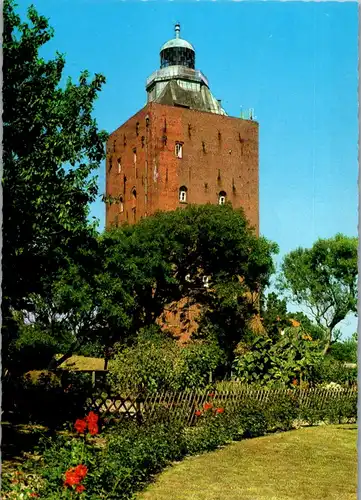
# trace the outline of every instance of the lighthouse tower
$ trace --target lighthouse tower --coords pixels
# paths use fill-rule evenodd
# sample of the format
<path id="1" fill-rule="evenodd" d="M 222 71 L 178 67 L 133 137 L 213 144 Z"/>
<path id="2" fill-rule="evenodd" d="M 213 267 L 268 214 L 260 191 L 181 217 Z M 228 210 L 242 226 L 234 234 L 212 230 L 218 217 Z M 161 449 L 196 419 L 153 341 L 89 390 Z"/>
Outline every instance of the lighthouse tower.
<path id="1" fill-rule="evenodd" d="M 258 124 L 255 120 L 228 116 L 221 104 L 213 95 L 207 78 L 196 66 L 196 51 L 192 44 L 181 37 L 180 25 L 176 23 L 174 37 L 160 48 L 160 67 L 149 76 L 146 83 L 147 104 L 112 133 L 107 141 L 106 182 L 106 226 L 118 225 L 124 222 L 133 223 L 160 210 L 167 211 L 193 204 L 222 204 L 229 201 L 235 207 L 241 207 L 258 235 L 259 228 Z"/>

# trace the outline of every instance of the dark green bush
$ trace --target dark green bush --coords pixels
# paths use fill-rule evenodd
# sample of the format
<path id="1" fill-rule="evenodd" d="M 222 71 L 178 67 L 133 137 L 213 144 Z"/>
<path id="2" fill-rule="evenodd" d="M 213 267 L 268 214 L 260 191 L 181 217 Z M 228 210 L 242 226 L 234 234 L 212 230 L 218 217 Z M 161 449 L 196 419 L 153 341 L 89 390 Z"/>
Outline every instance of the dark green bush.
<path id="1" fill-rule="evenodd" d="M 312 369 L 312 382 L 315 384 L 328 383 L 333 382 L 342 385 L 349 384 L 347 385 L 357 384 L 357 368 L 351 368 L 345 365 L 345 363 L 336 359 L 331 356 L 326 356 L 319 361 Z"/>
<path id="2" fill-rule="evenodd" d="M 299 412 L 299 407 L 297 399 L 294 394 L 290 393 L 286 395 L 279 395 L 273 398 L 266 406 L 265 410 L 268 422 L 269 430 L 282 431 L 286 431 L 292 429 L 294 421 L 297 419 Z"/>
<path id="3" fill-rule="evenodd" d="M 351 397 L 345 397 L 341 395 L 340 397 L 330 399 L 327 405 L 324 409 L 323 415 L 326 422 L 332 424 L 338 423 L 340 424 L 350 420 L 357 420 L 357 394 Z"/>

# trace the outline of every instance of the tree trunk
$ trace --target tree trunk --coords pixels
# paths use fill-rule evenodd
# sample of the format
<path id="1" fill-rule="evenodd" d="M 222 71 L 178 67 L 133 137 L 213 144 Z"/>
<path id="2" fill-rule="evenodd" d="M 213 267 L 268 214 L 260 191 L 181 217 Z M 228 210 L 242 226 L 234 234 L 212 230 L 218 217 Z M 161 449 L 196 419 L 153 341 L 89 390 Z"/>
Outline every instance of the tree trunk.
<path id="1" fill-rule="evenodd" d="M 53 357 L 48 366 L 48 370 L 50 370 L 57 369 L 61 364 L 72 356 L 75 349 L 75 348 L 80 346 L 82 342 L 80 341 L 75 341 L 70 347 L 65 354 L 61 356 L 62 357 L 58 360 L 57 360 Z"/>
<path id="2" fill-rule="evenodd" d="M 332 335 L 332 329 L 328 329 L 328 337 L 326 343 L 322 352 L 323 356 L 325 356 L 329 351 L 331 345 Z"/>

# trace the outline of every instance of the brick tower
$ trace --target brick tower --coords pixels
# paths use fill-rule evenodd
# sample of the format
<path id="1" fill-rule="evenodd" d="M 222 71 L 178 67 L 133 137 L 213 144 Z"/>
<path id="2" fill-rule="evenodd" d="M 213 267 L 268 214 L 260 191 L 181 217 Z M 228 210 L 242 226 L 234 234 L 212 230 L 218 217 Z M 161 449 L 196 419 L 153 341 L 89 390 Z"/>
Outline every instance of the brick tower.
<path id="1" fill-rule="evenodd" d="M 180 37 L 180 27 L 178 23 L 175 27 L 175 38 L 164 44 L 160 51 L 160 68 L 149 77 L 146 84 L 147 105 L 111 134 L 107 143 L 106 184 L 106 228 L 126 222 L 133 223 L 160 210 L 167 211 L 190 204 L 222 204 L 229 200 L 234 208 L 242 207 L 252 226 L 259 232 L 258 123 L 250 119 L 237 118 L 228 116 L 217 99 L 211 93 L 208 81 L 201 71 L 195 69 L 195 51 L 192 45 Z"/>

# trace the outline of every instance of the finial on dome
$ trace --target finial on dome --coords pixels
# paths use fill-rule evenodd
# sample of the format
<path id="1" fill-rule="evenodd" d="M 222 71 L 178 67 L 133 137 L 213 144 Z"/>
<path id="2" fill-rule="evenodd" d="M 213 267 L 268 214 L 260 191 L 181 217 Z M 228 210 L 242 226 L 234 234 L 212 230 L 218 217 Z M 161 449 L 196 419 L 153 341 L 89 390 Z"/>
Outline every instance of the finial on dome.
<path id="1" fill-rule="evenodd" d="M 180 38 L 180 25 L 181 24 L 177 23 L 175 25 L 175 38 Z"/>

